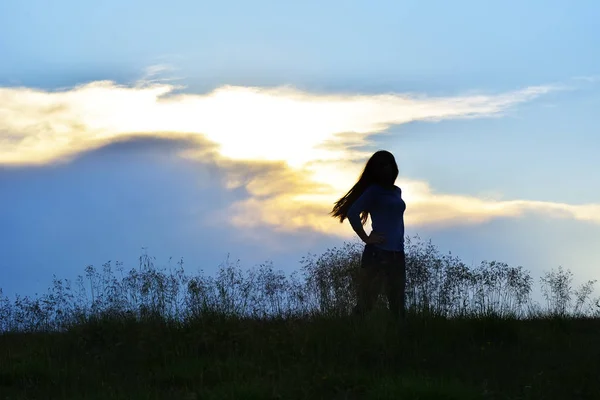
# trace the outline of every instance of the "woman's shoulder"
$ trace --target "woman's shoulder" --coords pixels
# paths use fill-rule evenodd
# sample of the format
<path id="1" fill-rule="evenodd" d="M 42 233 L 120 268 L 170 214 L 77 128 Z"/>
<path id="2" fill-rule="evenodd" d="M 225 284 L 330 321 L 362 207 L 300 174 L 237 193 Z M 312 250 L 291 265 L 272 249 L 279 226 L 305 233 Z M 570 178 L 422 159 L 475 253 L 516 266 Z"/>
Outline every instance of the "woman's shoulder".
<path id="1" fill-rule="evenodd" d="M 364 190 L 364 192 L 372 192 L 381 190 L 381 186 L 379 184 L 375 183 L 370 183 Z"/>
<path id="2" fill-rule="evenodd" d="M 394 184 L 392 188 L 387 188 L 377 183 L 373 183 L 366 187 L 364 193 L 374 194 L 375 195 L 379 194 L 383 195 L 391 193 L 389 192 L 391 191 L 397 193 L 402 194 L 402 190 L 399 186 L 395 185 Z"/>

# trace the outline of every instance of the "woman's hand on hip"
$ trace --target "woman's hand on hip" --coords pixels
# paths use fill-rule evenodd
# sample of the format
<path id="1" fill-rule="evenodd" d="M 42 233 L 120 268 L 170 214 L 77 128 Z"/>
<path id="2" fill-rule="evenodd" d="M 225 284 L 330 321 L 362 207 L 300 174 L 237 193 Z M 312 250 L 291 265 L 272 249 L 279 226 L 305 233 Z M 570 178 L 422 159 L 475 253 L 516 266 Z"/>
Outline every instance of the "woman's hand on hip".
<path id="1" fill-rule="evenodd" d="M 381 244 L 385 242 L 385 238 L 383 234 L 376 232 L 371 232 L 370 234 L 364 242 L 367 244 Z"/>

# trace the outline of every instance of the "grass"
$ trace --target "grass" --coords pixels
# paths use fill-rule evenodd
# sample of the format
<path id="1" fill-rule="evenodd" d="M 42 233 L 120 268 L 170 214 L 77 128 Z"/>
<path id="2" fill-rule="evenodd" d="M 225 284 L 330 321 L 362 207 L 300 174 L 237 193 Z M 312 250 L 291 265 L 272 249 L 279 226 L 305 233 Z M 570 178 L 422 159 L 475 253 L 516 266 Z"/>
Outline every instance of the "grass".
<path id="1" fill-rule="evenodd" d="M 288 279 L 267 264 L 244 275 L 239 268 L 225 266 L 212 278 L 184 276 L 182 267 L 169 275 L 157 270 L 143 257 L 140 268 L 117 280 L 105 264 L 102 274 L 89 267 L 75 292 L 68 282 L 56 280 L 49 293 L 36 299 L 18 298 L 13 302 L 0 298 L 0 399 L 437 399 L 600 399 L 598 372 L 600 365 L 600 320 L 589 298 L 593 281 L 577 290 L 571 287 L 570 274 L 560 269 L 541 278 L 547 302 L 546 310 L 528 299 L 531 280 L 524 271 L 493 262 L 471 271 L 457 260 L 439 256 L 430 246 L 410 247 L 407 255 L 409 280 L 407 297 L 410 310 L 406 323 L 400 324 L 390 319 L 383 303 L 364 319 L 347 315 L 353 302 L 352 271 L 356 268 L 358 255 L 351 247 L 330 251 L 305 263 L 305 281 Z"/>
<path id="2" fill-rule="evenodd" d="M 378 310 L 364 320 L 347 317 L 280 318 L 263 320 L 215 317 L 178 323 L 158 320 L 139 321 L 112 317 L 77 325 L 65 332 L 27 333 L 11 333 L 0 336 L 0 399 L 349 399 L 598 399 L 600 395 L 597 373 L 600 357 L 600 321 L 596 319 L 538 319 L 534 320 L 421 318 L 412 314 L 405 325 L 397 325 L 387 318 L 384 310 Z"/>

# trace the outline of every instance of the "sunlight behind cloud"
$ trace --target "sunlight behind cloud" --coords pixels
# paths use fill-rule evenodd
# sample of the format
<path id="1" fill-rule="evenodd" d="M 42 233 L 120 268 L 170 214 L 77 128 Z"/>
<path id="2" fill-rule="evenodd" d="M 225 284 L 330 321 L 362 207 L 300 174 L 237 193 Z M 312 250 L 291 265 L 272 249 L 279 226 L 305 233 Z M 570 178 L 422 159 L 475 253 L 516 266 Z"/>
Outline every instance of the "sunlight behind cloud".
<path id="1" fill-rule="evenodd" d="M 281 229 L 311 229 L 332 234 L 347 235 L 352 232 L 328 216 L 332 204 L 356 181 L 368 152 L 359 149 L 369 143 L 369 137 L 396 125 L 413 121 L 498 116 L 512 106 L 535 98 L 556 88 L 549 86 L 538 86 L 496 95 L 477 94 L 451 97 L 432 97 L 398 94 L 364 95 L 317 95 L 288 87 L 266 88 L 225 86 L 205 94 L 179 93 L 183 87 L 144 79 L 131 87 L 108 81 L 98 81 L 61 91 L 46 91 L 20 87 L 0 87 L 0 165 L 43 164 L 67 160 L 74 155 L 132 135 L 174 138 L 184 135 L 197 138 L 198 143 L 214 143 L 214 161 L 227 173 L 226 188 L 244 187 L 250 197 L 245 201 L 236 204 L 226 213 L 235 225 L 248 227 L 265 224 Z M 517 216 L 528 210 L 540 210 L 573 218 L 598 222 L 598 207 L 594 205 L 581 206 L 525 201 L 493 201 L 455 195 L 437 195 L 423 182 L 402 182 L 408 204 L 407 222 L 413 224 L 477 223 L 501 216 Z M 192 147 L 180 154 L 203 162 L 207 153 Z M 159 68 L 148 72 L 150 77 L 163 70 Z"/>
<path id="2" fill-rule="evenodd" d="M 407 180 L 401 180 L 396 184 L 403 189 L 403 196 L 407 203 L 406 222 L 407 226 L 429 226 L 444 228 L 449 226 L 472 225 L 488 222 L 497 218 L 509 218 L 520 217 L 527 213 L 541 213 L 556 218 L 566 218 L 600 224 L 600 204 L 572 205 L 568 204 L 523 200 L 485 200 L 469 196 L 434 193 L 427 183 Z M 302 194 L 286 193 L 261 199 L 254 197 L 235 205 L 231 211 L 234 224 L 248 228 L 265 223 L 280 231 L 292 231 L 308 227 L 320 232 L 350 238 L 355 234 L 348 226 L 328 217 L 332 204 L 343 192 L 319 194 Z M 370 219 L 365 226 L 370 227 Z"/>
<path id="3" fill-rule="evenodd" d="M 453 118 L 493 115 L 503 111 L 510 106 L 533 98 L 549 91 L 551 87 L 535 87 L 496 96 L 477 95 L 462 97 L 434 98 L 393 95 L 316 95 L 285 87 L 269 89 L 225 86 L 203 95 L 174 93 L 180 87 L 168 84 L 146 83 L 129 87 L 106 81 L 99 81 L 76 87 L 68 91 L 49 92 L 24 88 L 0 88 L 0 131 L 7 132 L 0 144 L 0 162 L 14 164 L 41 163 L 49 162 L 123 135 L 139 132 L 154 134 L 162 132 L 195 132 L 219 144 L 222 157 L 240 160 L 281 160 L 296 168 L 313 160 L 336 160 L 345 158 L 344 148 L 323 148 L 321 144 L 338 140 L 338 134 L 346 132 L 368 136 L 384 131 L 392 125 L 418 120 Z"/>

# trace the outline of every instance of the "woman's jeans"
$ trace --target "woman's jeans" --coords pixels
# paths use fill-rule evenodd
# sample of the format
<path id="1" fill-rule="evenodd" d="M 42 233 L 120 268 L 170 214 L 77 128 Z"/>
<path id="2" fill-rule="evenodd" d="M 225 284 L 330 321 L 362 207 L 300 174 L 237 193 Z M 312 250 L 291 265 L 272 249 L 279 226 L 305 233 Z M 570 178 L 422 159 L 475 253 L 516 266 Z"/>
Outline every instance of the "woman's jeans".
<path id="1" fill-rule="evenodd" d="M 361 267 L 358 272 L 357 293 L 357 303 L 354 310 L 355 314 L 364 314 L 371 311 L 378 296 L 381 285 L 382 278 L 390 310 L 394 317 L 399 317 L 404 319 L 405 313 L 406 260 L 404 251 L 389 251 L 380 249 L 370 244 L 366 244 L 361 259 Z"/>

